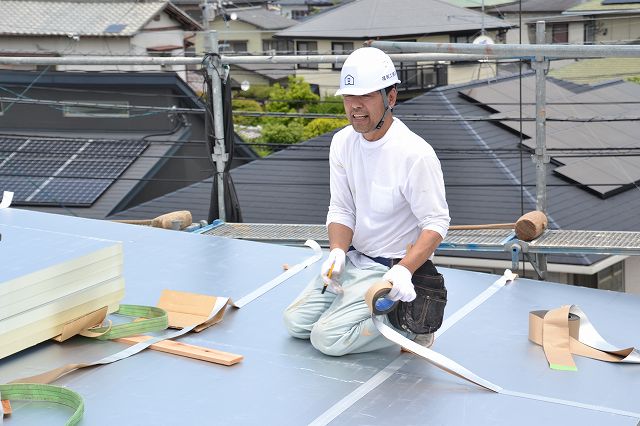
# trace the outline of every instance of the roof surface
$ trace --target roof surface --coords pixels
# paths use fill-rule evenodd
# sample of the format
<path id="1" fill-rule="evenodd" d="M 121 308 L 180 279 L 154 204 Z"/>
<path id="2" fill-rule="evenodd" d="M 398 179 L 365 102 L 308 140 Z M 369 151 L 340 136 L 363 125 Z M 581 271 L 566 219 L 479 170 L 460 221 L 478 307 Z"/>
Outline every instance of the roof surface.
<path id="1" fill-rule="evenodd" d="M 230 67 L 241 69 L 238 71 L 233 73 L 234 78 L 241 80 L 243 74 L 247 74 L 241 70 L 243 70 L 255 73 L 266 77 L 275 81 L 288 78 L 287 77 L 295 73 L 295 64 L 283 64 L 275 63 L 266 65 L 264 64 L 234 64 Z"/>
<path id="2" fill-rule="evenodd" d="M 574 6 L 583 2 L 583 0 L 522 0 L 521 5 L 517 2 L 500 6 L 496 9 L 501 12 L 518 12 L 521 7 L 522 12 L 562 12 Z"/>
<path id="3" fill-rule="evenodd" d="M 239 21 L 245 22 L 266 30 L 278 30 L 288 28 L 298 23 L 298 22 L 283 16 L 276 12 L 267 10 L 263 8 L 252 8 L 244 10 L 240 9 L 236 10 L 231 9 L 231 12 L 236 13 Z"/>
<path id="4" fill-rule="evenodd" d="M 0 35 L 26 35 L 35 36 L 58 35 L 101 36 L 133 36 L 138 32 L 156 15 L 165 9 L 190 29 L 195 30 L 201 29 L 200 25 L 194 21 L 166 0 L 154 1 L 114 0 L 110 1 L 84 0 L 79 1 L 41 0 L 2 0 L 0 4 Z"/>
<path id="5" fill-rule="evenodd" d="M 336 357 L 322 355 L 307 341 L 289 337 L 282 323 L 282 311 L 320 269 L 318 261 L 239 309 L 228 308 L 221 322 L 197 334 L 189 333 L 178 341 L 243 355 L 244 361 L 229 367 L 149 350 L 113 363 L 72 372 L 52 383 L 78 392 L 85 401 L 83 425 L 195 424 L 264 425 L 354 425 L 427 424 L 498 426 L 556 424 L 596 424 L 635 426 L 640 418 L 637 401 L 640 385 L 638 365 L 621 365 L 574 356 L 578 372 L 550 370 L 542 348 L 528 341 L 528 311 L 557 308 L 562 302 L 581 306 L 603 338 L 621 347 L 640 346 L 637 329 L 630 325 L 640 323 L 640 296 L 523 279 L 496 289 L 496 275 L 441 268 L 449 292 L 444 325 L 431 349 L 506 390 L 521 393 L 514 395 L 493 393 L 442 370 L 396 346 L 372 352 Z M 237 301 L 280 276 L 283 262 L 293 266 L 311 257 L 311 249 L 266 244 L 20 210 L 0 209 L 0 222 L 9 229 L 3 233 L 2 246 L 10 249 L 11 242 L 22 241 L 21 228 L 123 242 L 126 303 L 156 306 L 163 288 L 219 296 Z M 61 343 L 48 341 L 0 360 L 0 384 L 60 366 L 97 360 L 125 349 L 127 345 L 111 341 L 97 341 L 78 336 Z M 57 403 L 15 403 L 11 420 L 25 424 L 63 424 L 72 412 Z M 549 402 L 543 398 L 558 398 L 562 403 Z"/>
<path id="6" fill-rule="evenodd" d="M 565 11 L 568 13 L 579 13 L 595 11 L 596 12 L 610 12 L 615 13 L 628 11 L 637 12 L 638 9 L 640 9 L 640 3 L 607 4 L 603 4 L 602 0 L 592 0 L 582 3 L 578 4 L 573 7 Z"/>
<path id="7" fill-rule="evenodd" d="M 336 3 L 340 3 L 340 1 L 326 0 L 277 0 L 272 3 L 279 5 L 299 5 L 307 7 L 307 6 L 322 5 L 320 6 L 332 5 Z"/>
<path id="8" fill-rule="evenodd" d="M 503 5 L 513 3 L 513 0 L 446 0 L 446 2 L 459 7 L 472 8 L 491 7 Z"/>
<path id="9" fill-rule="evenodd" d="M 610 121 L 639 115 L 640 109 L 637 100 L 640 96 L 640 84 L 621 82 L 591 86 L 567 84 L 559 80 L 547 79 L 546 112 L 548 121 L 546 125 L 546 146 L 550 151 L 551 158 L 556 164 L 553 172 L 581 185 L 603 198 L 612 196 L 633 186 L 634 182 L 640 181 L 640 158 L 620 152 L 616 158 L 589 153 L 580 155 L 577 149 L 594 149 L 613 150 L 632 149 L 637 146 L 637 133 L 640 129 L 637 121 Z M 492 118 L 511 117 L 502 124 L 518 132 L 520 123 L 512 119 L 519 117 L 521 110 L 513 94 L 518 93 L 520 81 L 508 80 L 464 91 L 464 95 L 498 112 Z M 521 81 L 524 88 L 522 113 L 524 118 L 535 119 L 535 77 L 529 76 Z M 535 135 L 536 123 L 530 120 L 521 125 L 526 138 L 522 143 L 534 151 L 536 146 Z"/>
<path id="10" fill-rule="evenodd" d="M 621 79 L 640 76 L 640 58 L 595 58 L 593 59 L 583 59 L 559 68 L 554 68 L 549 71 L 550 76 L 561 79 L 583 84 L 595 83 L 617 79 Z"/>
<path id="11" fill-rule="evenodd" d="M 449 33 L 455 32 L 479 30 L 483 22 L 482 14 L 471 10 L 454 6 L 444 1 L 436 0 L 357 0 L 320 14 L 286 30 L 276 33 L 276 37 L 315 38 L 352 38 L 356 39 L 382 37 L 393 37 Z M 499 19 L 485 15 L 484 20 L 485 29 L 510 28 L 509 24 Z"/>

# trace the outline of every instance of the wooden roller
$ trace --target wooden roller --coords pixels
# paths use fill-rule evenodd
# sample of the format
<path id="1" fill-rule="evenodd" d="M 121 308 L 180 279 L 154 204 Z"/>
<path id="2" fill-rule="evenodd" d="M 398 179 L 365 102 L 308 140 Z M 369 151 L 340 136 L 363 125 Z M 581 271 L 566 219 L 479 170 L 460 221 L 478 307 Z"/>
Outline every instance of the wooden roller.
<path id="1" fill-rule="evenodd" d="M 179 222 L 179 229 L 183 229 L 192 224 L 192 216 L 190 211 L 177 211 L 161 215 L 153 219 L 145 220 L 114 220 L 114 222 L 149 226 L 167 229 L 174 229 L 174 222 Z"/>
<path id="2" fill-rule="evenodd" d="M 456 225 L 448 227 L 451 230 L 467 230 L 490 229 L 514 229 L 518 239 L 525 241 L 530 241 L 538 237 L 547 229 L 548 223 L 546 215 L 542 212 L 537 210 L 525 214 L 518 219 L 515 223 L 501 223 L 491 224 L 469 225 Z"/>

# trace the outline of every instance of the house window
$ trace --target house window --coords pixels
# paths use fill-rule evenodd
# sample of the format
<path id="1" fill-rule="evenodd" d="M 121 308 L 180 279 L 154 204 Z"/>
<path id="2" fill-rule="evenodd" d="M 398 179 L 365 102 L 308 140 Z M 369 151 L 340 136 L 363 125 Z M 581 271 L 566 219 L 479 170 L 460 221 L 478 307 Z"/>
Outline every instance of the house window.
<path id="1" fill-rule="evenodd" d="M 604 269 L 593 275 L 584 275 L 576 274 L 574 275 L 573 284 L 578 286 L 623 292 L 625 291 L 624 278 L 624 262 L 619 262 L 609 267 Z"/>
<path id="2" fill-rule="evenodd" d="M 591 44 L 595 43 L 596 28 L 596 24 L 594 20 L 592 20 L 584 23 L 584 44 Z"/>
<path id="3" fill-rule="evenodd" d="M 63 108 L 63 115 L 66 117 L 89 117 L 112 118 L 129 118 L 129 108 L 110 108 L 107 106 L 103 107 L 93 106 L 85 106 L 65 105 Z M 84 100 L 77 102 L 105 105 L 109 105 L 126 107 L 130 106 L 128 101 L 90 101 Z"/>
<path id="4" fill-rule="evenodd" d="M 295 20 L 299 20 L 307 17 L 308 15 L 309 17 L 309 10 L 292 10 L 291 13 L 291 18 Z"/>
<path id="5" fill-rule="evenodd" d="M 625 291 L 624 278 L 624 262 L 619 262 L 609 267 L 604 269 L 597 273 L 597 284 L 599 289 L 623 292 Z"/>
<path id="6" fill-rule="evenodd" d="M 450 42 L 453 43 L 472 43 L 474 38 L 476 34 L 474 33 L 468 33 L 466 34 L 456 34 L 450 35 Z"/>
<path id="7" fill-rule="evenodd" d="M 286 40 L 266 39 L 262 41 L 262 49 L 264 53 L 269 55 L 284 54 L 292 54 L 294 51 L 294 43 L 290 40 Z"/>
<path id="8" fill-rule="evenodd" d="M 332 54 L 336 55 L 347 54 L 351 53 L 354 49 L 354 45 L 353 42 L 332 42 Z M 341 65 L 333 64 L 332 67 L 335 70 L 341 69 Z"/>
<path id="9" fill-rule="evenodd" d="M 248 53 L 248 41 L 244 40 L 226 40 L 220 44 L 220 51 L 225 53 L 238 54 L 242 53 L 244 54 Z"/>
<path id="10" fill-rule="evenodd" d="M 317 54 L 317 42 L 313 41 L 298 41 L 296 44 L 297 55 L 312 55 Z M 298 66 L 299 69 L 318 69 L 318 63 L 299 63 Z"/>
<path id="11" fill-rule="evenodd" d="M 551 31 L 552 39 L 552 43 L 557 44 L 568 44 L 568 23 L 556 23 L 552 24 Z"/>

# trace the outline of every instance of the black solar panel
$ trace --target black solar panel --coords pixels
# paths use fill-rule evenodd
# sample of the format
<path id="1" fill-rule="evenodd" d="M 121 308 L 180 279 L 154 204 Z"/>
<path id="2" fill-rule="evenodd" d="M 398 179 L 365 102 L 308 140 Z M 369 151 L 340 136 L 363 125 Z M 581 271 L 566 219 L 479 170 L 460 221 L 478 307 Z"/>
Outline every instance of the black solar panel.
<path id="1" fill-rule="evenodd" d="M 598 86 L 583 85 L 584 90 L 576 91 L 574 87 L 559 80 L 549 79 L 546 86 L 547 116 L 559 120 L 546 122 L 546 147 L 550 149 L 572 150 L 577 149 L 623 149 L 637 146 L 638 122 L 612 121 L 578 122 L 572 121 L 573 117 L 586 118 L 601 118 L 637 115 L 640 111 L 640 104 L 635 103 L 640 95 L 640 85 L 632 83 L 620 83 Z M 592 155 L 577 157 L 551 152 L 552 157 L 558 166 L 553 170 L 555 174 L 571 182 L 580 184 L 582 188 L 602 198 L 606 198 L 634 187 L 640 180 L 640 157 L 599 157 Z M 491 115 L 495 119 L 518 117 L 520 112 L 517 100 L 518 80 L 508 80 L 464 91 L 464 95 L 501 113 Z M 522 107 L 523 117 L 535 117 L 534 77 L 528 77 L 523 80 L 523 102 L 530 103 Z M 536 147 L 535 130 L 535 121 L 522 122 L 522 127 L 525 138 L 522 143 L 533 151 Z M 502 121 L 503 125 L 518 131 L 520 123 L 514 119 Z"/>
<path id="2" fill-rule="evenodd" d="M 14 205 L 42 205 L 91 206 L 102 194 L 140 155 L 148 145 L 148 141 L 111 140 L 23 138 L 0 136 L 0 190 L 14 191 Z"/>
<path id="3" fill-rule="evenodd" d="M 626 4 L 629 4 L 640 3 L 640 1 L 638 0 L 603 0 L 601 4 L 604 5 Z"/>

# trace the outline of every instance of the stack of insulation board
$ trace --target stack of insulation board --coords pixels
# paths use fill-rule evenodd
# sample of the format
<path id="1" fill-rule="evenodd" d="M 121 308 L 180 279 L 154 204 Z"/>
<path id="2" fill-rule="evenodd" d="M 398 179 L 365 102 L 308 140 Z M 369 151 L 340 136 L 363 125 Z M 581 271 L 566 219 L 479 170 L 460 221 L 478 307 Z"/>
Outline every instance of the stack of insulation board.
<path id="1" fill-rule="evenodd" d="M 123 262 L 122 244 L 118 242 L 15 226 L 0 225 L 1 238 L 0 245 L 0 359 L 54 337 L 60 335 L 65 324 L 107 306 L 109 313 L 117 310 L 124 295 Z"/>

